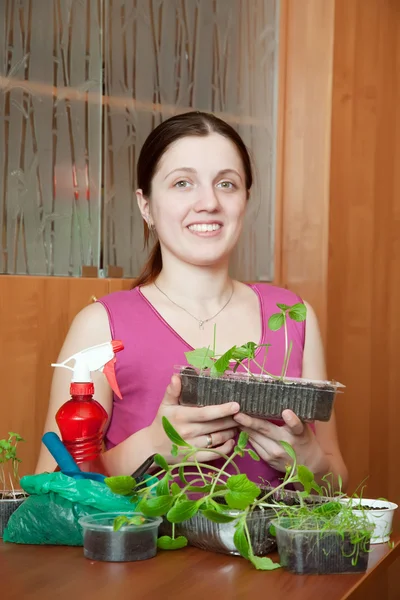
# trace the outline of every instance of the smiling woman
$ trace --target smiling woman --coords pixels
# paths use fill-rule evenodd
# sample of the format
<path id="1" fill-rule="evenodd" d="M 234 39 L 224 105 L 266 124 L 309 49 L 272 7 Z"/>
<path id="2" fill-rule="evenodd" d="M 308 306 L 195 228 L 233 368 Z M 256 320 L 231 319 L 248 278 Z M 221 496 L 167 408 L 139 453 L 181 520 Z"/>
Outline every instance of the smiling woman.
<path id="1" fill-rule="evenodd" d="M 162 426 L 162 416 L 166 417 L 188 442 L 205 450 L 197 457 L 202 462 L 216 460 L 209 447 L 226 454 L 232 453 L 239 429 L 245 430 L 262 460 L 256 463 L 247 455 L 240 459 L 240 469 L 255 481 L 264 480 L 276 485 L 286 467 L 287 457 L 281 447 L 280 440 L 288 442 L 295 448 L 299 462 L 309 467 L 318 478 L 329 472 L 346 482 L 347 472 L 338 447 L 334 417 L 328 423 L 304 424 L 290 409 L 283 412 L 283 421 L 272 423 L 240 414 L 238 403 L 193 408 L 179 405 L 181 386 L 180 377 L 173 375 L 174 365 L 181 364 L 187 350 L 212 345 L 214 326 L 217 332 L 215 352 L 220 355 L 233 346 L 241 346 L 253 339 L 262 349 L 271 342 L 273 349 L 264 360 L 258 356 L 251 368 L 254 374 L 260 371 L 260 361 L 271 374 L 279 375 L 285 350 L 285 335 L 282 330 L 270 332 L 267 327 L 269 317 L 275 312 L 277 303 L 292 305 L 303 300 L 291 292 L 268 284 L 247 285 L 232 279 L 229 274 L 230 258 L 240 236 L 253 179 L 249 154 L 241 138 L 233 128 L 223 121 L 207 113 L 193 112 L 173 117 L 157 127 L 150 135 L 142 148 L 137 167 L 138 181 L 137 200 L 144 222 L 145 244 L 149 241 L 151 231 L 157 237 L 149 259 L 132 290 L 113 293 L 85 309 L 75 318 L 61 352 L 58 362 L 86 347 L 114 339 L 122 339 L 126 350 L 120 353 L 116 374 L 123 401 L 115 397 L 102 376 L 95 377 L 96 399 L 106 408 L 109 418 L 105 435 L 104 469 L 110 474 L 131 474 L 148 456 L 160 452 L 173 464 L 176 460 Z M 317 321 L 311 307 L 307 306 L 307 322 L 290 322 L 288 333 L 293 344 L 287 371 L 289 377 L 326 378 L 322 345 Z M 62 372 L 55 372 L 45 430 L 55 430 L 54 415 L 66 395 L 69 381 Z M 52 463 L 43 447 L 37 470 L 48 470 Z"/>

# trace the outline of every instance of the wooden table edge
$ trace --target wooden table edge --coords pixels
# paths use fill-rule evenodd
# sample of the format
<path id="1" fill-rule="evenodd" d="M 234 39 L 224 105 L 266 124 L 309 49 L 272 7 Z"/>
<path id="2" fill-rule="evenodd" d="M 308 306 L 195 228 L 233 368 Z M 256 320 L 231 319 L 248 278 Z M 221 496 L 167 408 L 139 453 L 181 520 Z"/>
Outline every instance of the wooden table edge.
<path id="1" fill-rule="evenodd" d="M 396 535 L 396 539 L 394 542 L 394 546 L 389 553 L 383 555 L 374 565 L 370 570 L 367 570 L 362 578 L 352 586 L 352 588 L 340 600 L 348 600 L 353 595 L 355 591 L 359 591 L 364 585 L 370 584 L 371 580 L 374 580 L 381 570 L 383 563 L 386 570 L 400 555 L 400 537 Z"/>

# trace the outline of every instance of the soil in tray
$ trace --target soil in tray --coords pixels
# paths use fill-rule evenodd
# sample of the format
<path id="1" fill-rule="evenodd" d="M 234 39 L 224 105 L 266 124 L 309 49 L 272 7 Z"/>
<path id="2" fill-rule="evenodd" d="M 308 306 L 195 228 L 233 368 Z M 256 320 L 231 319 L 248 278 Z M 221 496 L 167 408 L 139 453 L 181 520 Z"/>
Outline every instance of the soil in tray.
<path id="1" fill-rule="evenodd" d="M 352 509 L 355 510 L 368 510 L 375 511 L 386 510 L 390 510 L 390 507 L 386 506 L 378 506 L 361 505 L 355 506 L 357 505 L 352 505 Z"/>
<path id="2" fill-rule="evenodd" d="M 327 384 L 312 385 L 308 382 L 284 382 L 272 379 L 264 380 L 252 380 L 237 378 L 228 379 L 210 377 L 197 374 L 190 366 L 181 370 L 182 387 L 181 404 L 189 406 L 203 406 L 219 404 L 234 401 L 239 403 L 243 412 L 261 418 L 281 418 L 282 411 L 287 408 L 292 409 L 301 419 L 327 421 L 330 417 L 336 390 L 334 386 Z"/>
<path id="3" fill-rule="evenodd" d="M 18 492 L 14 493 L 10 491 L 6 491 L 8 492 L 0 492 L 0 500 L 16 500 L 16 501 L 25 499 L 27 496 L 27 494 L 23 492 Z"/>
<path id="4" fill-rule="evenodd" d="M 296 551 L 293 549 L 286 549 L 285 556 L 280 555 L 282 565 L 292 572 L 302 574 L 325 574 L 348 573 L 364 572 L 367 568 L 369 555 L 367 551 L 360 551 L 356 565 L 352 565 L 352 556 L 354 551 L 354 547 L 346 535 L 343 541 L 337 534 L 326 534 L 317 541 L 316 535 L 309 538 L 305 538 L 296 544 Z"/>
<path id="5" fill-rule="evenodd" d="M 156 541 L 154 538 L 154 532 L 150 531 L 134 532 L 121 531 L 117 532 L 103 532 L 94 530 L 85 532 L 84 539 L 84 557 L 94 560 L 116 562 L 123 562 L 145 560 L 156 556 Z"/>

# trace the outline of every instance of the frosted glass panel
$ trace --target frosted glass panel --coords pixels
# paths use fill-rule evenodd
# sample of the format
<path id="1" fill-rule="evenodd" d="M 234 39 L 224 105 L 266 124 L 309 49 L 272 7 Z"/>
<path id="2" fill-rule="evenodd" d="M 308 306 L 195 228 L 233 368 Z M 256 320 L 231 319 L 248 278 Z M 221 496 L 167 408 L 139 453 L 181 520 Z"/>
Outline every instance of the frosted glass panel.
<path id="1" fill-rule="evenodd" d="M 102 3 L 96 0 L 0 0 L 0 183 L 1 273 L 60 275 L 78 275 L 82 265 L 99 265 L 100 251 L 101 148 L 102 141 L 101 88 L 102 59 L 101 49 Z"/>
<path id="2" fill-rule="evenodd" d="M 243 280 L 273 279 L 273 206 L 274 202 L 277 70 L 278 0 L 106 0 L 105 7 L 104 50 L 105 54 L 105 165 L 104 263 L 123 267 L 124 276 L 137 276 L 145 257 L 142 251 L 142 221 L 135 200 L 135 166 L 140 149 L 147 135 L 158 123 L 172 115 L 192 108 L 214 112 L 235 126 L 243 137 L 254 158 L 256 179 L 249 206 L 245 229 L 234 259 L 234 275 Z"/>

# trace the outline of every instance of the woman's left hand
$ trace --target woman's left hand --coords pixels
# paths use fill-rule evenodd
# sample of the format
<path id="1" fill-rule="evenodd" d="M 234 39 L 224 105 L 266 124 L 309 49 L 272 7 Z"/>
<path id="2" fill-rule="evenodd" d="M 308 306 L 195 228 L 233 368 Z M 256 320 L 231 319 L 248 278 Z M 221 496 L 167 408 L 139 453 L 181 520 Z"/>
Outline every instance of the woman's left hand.
<path id="1" fill-rule="evenodd" d="M 298 463 L 306 466 L 316 475 L 326 475 L 330 470 L 329 460 L 320 446 L 311 428 L 300 420 L 293 411 L 288 409 L 283 411 L 282 415 L 285 425 L 279 426 L 272 423 L 267 420 L 251 417 L 240 412 L 233 417 L 242 430 L 249 434 L 249 440 L 260 458 L 281 472 L 286 472 L 286 466 L 292 462 L 279 441 L 284 441 L 289 443 L 296 453 Z"/>

